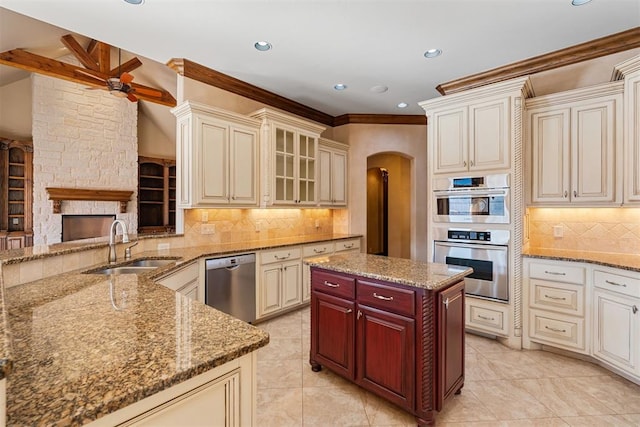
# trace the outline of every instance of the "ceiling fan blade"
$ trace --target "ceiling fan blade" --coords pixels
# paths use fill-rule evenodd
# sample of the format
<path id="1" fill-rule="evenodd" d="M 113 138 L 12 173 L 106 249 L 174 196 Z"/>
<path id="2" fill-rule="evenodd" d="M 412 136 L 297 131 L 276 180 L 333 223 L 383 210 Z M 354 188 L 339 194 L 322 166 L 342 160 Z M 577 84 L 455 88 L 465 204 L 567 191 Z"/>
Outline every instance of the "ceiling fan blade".
<path id="1" fill-rule="evenodd" d="M 156 97 L 162 96 L 162 92 L 151 88 L 143 87 L 136 86 L 131 89 L 137 93 L 149 96 L 158 96 Z"/>
<path id="2" fill-rule="evenodd" d="M 106 79 L 91 72 L 80 69 L 76 69 L 75 72 L 82 74 L 89 77 L 93 78 L 102 82 L 104 82 L 107 80 Z"/>
<path id="3" fill-rule="evenodd" d="M 131 92 L 129 92 L 127 96 L 127 99 L 132 102 L 135 102 L 139 99 Z"/>
<path id="4" fill-rule="evenodd" d="M 134 78 L 134 76 L 126 72 L 123 72 L 120 77 L 120 81 L 125 84 L 128 84 L 132 82 Z"/>
<path id="5" fill-rule="evenodd" d="M 83 89 L 88 90 L 103 90 L 106 88 L 104 87 L 86 87 Z"/>

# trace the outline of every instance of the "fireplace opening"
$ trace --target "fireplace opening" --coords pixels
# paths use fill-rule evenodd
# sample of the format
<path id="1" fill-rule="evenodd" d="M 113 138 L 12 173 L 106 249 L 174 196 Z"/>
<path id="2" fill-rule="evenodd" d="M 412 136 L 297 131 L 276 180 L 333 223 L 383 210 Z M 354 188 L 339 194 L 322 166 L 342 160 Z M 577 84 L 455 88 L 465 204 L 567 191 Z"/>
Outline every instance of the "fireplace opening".
<path id="1" fill-rule="evenodd" d="M 62 242 L 108 236 L 112 222 L 116 219 L 116 215 L 62 215 Z"/>

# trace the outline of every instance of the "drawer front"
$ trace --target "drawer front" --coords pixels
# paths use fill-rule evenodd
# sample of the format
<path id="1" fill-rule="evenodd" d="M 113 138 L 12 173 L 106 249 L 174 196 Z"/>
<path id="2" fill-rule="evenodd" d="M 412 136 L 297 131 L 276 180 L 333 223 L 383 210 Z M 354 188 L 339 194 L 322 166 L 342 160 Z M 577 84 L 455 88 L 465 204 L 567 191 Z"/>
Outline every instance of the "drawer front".
<path id="1" fill-rule="evenodd" d="M 530 279 L 530 307 L 557 311 L 572 315 L 584 316 L 584 287 L 580 285 L 564 284 L 539 280 L 535 279 Z"/>
<path id="2" fill-rule="evenodd" d="M 351 300 L 355 300 L 355 282 L 356 282 L 355 278 L 337 273 L 329 272 L 322 270 L 318 270 L 312 269 L 312 284 L 311 282 L 312 291 L 316 291 L 340 297 L 347 298 Z"/>
<path id="3" fill-rule="evenodd" d="M 347 251 L 352 250 L 359 250 L 360 246 L 360 240 L 359 238 L 357 239 L 343 240 L 335 242 L 335 252 Z"/>
<path id="4" fill-rule="evenodd" d="M 560 282 L 580 284 L 585 284 L 586 278 L 586 269 L 581 266 L 566 265 L 531 262 L 529 269 L 529 277 Z"/>
<path id="5" fill-rule="evenodd" d="M 584 337 L 584 319 L 580 318 L 574 318 L 570 316 L 555 315 L 548 312 L 534 310 L 530 310 L 529 334 L 531 340 L 538 342 L 547 343 L 567 347 L 572 349 L 585 350 Z"/>
<path id="6" fill-rule="evenodd" d="M 194 262 L 171 273 L 156 280 L 156 282 L 176 291 L 183 287 L 184 285 L 198 280 L 199 273 L 198 268 L 198 263 Z"/>
<path id="7" fill-rule="evenodd" d="M 260 251 L 260 258 L 261 264 L 266 264 L 291 260 L 295 259 L 299 259 L 301 256 L 301 248 L 296 246 L 276 250 Z"/>
<path id="8" fill-rule="evenodd" d="M 466 309 L 467 313 L 467 326 L 504 335 L 508 333 L 507 317 L 505 312 L 475 305 L 467 298 Z"/>
<path id="9" fill-rule="evenodd" d="M 636 272 L 636 277 L 632 277 L 632 275 L 618 274 L 606 271 L 596 270 L 594 272 L 594 285 L 599 288 L 606 289 L 618 293 L 638 298 L 640 298 L 640 274 Z"/>
<path id="10" fill-rule="evenodd" d="M 415 316 L 415 304 L 416 296 L 415 291 L 410 289 L 398 288 L 389 286 L 364 279 L 358 279 L 357 284 L 357 300 L 359 304 L 365 305 L 387 311 L 412 317 Z"/>
<path id="11" fill-rule="evenodd" d="M 302 256 L 306 258 L 306 257 L 310 257 L 324 255 L 329 255 L 333 253 L 334 249 L 334 242 L 326 242 L 324 243 L 304 246 L 302 250 Z"/>

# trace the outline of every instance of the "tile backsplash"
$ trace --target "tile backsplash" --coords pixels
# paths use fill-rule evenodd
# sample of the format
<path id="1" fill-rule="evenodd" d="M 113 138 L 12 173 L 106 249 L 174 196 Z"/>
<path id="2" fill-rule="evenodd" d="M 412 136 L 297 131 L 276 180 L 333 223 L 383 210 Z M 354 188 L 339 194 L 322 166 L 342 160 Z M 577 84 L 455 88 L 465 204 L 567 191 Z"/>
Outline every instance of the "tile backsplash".
<path id="1" fill-rule="evenodd" d="M 528 208 L 527 214 L 529 246 L 535 248 L 549 248 L 632 254 L 640 254 L 640 208 Z M 554 225 L 562 232 L 562 237 L 554 237 Z"/>
<path id="2" fill-rule="evenodd" d="M 184 235 L 186 240 L 192 245 L 205 245 L 210 244 L 260 240 L 318 234 L 323 235 L 334 233 L 348 233 L 343 223 L 347 215 L 338 210 L 324 209 L 191 209 L 185 211 L 185 222 Z M 337 224 L 334 228 L 334 216 Z"/>

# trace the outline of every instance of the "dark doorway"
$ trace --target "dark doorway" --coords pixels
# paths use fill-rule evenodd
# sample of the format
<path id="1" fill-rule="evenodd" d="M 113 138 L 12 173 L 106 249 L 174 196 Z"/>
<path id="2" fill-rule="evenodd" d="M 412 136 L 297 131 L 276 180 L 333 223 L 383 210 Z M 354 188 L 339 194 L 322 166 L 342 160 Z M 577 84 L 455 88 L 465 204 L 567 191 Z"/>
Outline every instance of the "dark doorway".
<path id="1" fill-rule="evenodd" d="M 368 169 L 367 174 L 367 253 L 372 254 L 388 256 L 388 171 L 384 168 L 375 167 Z"/>

